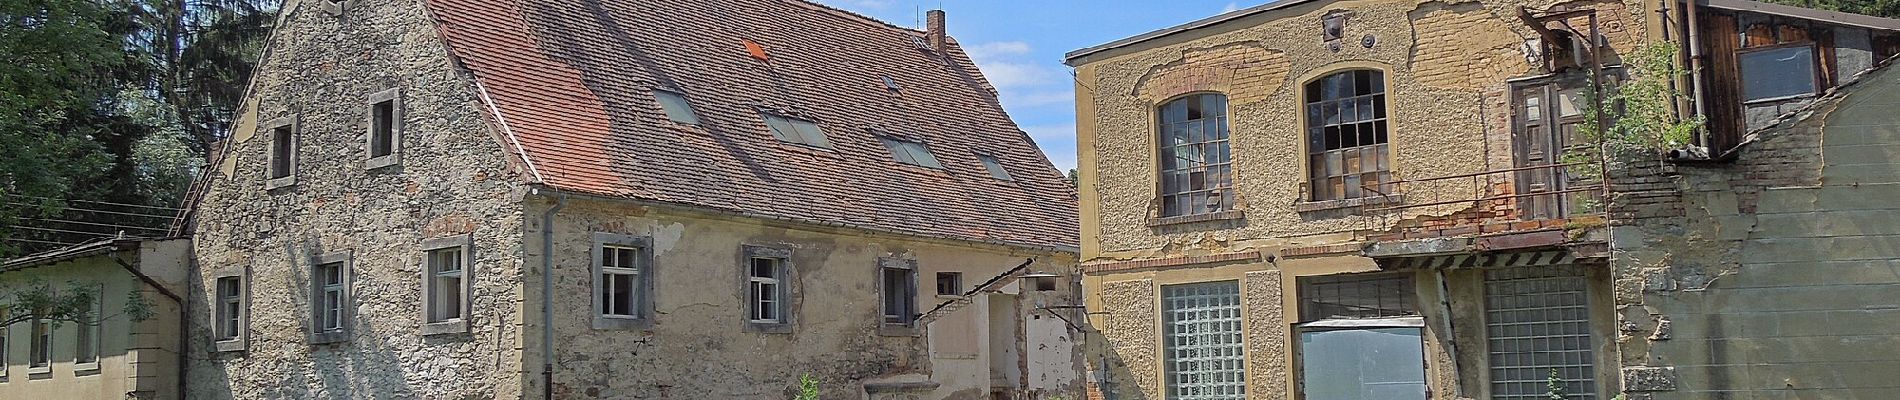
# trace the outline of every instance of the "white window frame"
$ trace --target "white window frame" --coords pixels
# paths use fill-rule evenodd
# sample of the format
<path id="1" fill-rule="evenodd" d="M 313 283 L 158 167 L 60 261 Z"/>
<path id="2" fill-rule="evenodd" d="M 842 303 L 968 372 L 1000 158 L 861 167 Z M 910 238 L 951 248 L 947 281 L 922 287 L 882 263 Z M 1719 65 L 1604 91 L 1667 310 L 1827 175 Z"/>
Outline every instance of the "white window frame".
<path id="1" fill-rule="evenodd" d="M 467 333 L 472 313 L 472 295 L 473 275 L 471 236 L 465 234 L 424 240 L 422 244 L 422 260 L 420 267 L 422 282 L 423 302 L 420 310 L 423 323 L 420 330 L 422 335 L 437 335 Z M 453 250 L 457 255 L 454 259 L 459 263 L 458 270 L 436 272 L 436 253 Z M 455 312 L 449 315 L 441 290 L 455 290 L 459 296 L 454 300 Z M 437 287 L 438 278 L 456 277 L 455 287 Z"/>
<path id="2" fill-rule="evenodd" d="M 592 328 L 602 330 L 643 330 L 652 328 L 654 311 L 653 304 L 654 261 L 650 237 L 600 232 L 594 232 L 590 261 L 593 291 L 590 312 L 593 316 Z M 631 275 L 634 280 L 632 314 L 606 314 L 607 275 Z M 628 249 L 637 251 L 634 268 L 609 267 L 605 266 L 607 250 Z"/>
<path id="3" fill-rule="evenodd" d="M 308 342 L 314 345 L 348 341 L 354 319 L 353 278 L 353 257 L 351 251 L 343 251 L 322 254 L 312 257 L 310 261 L 310 301 L 311 309 Z M 324 269 L 331 266 L 337 267 L 338 281 L 335 285 L 326 282 L 328 275 Z M 325 326 L 331 310 L 334 307 L 335 326 Z M 329 295 L 335 293 L 336 305 L 329 304 Z"/>
<path id="4" fill-rule="evenodd" d="M 365 154 L 367 158 L 364 165 L 365 169 L 376 169 L 400 164 L 405 127 L 404 118 L 404 105 L 400 88 L 393 88 L 370 95 L 365 111 L 366 126 L 365 131 Z M 375 154 L 375 145 L 378 137 L 376 112 L 378 106 L 384 103 L 390 103 L 390 130 L 388 139 L 390 150 L 388 154 L 379 156 Z"/>
<path id="5" fill-rule="evenodd" d="M 250 272 L 248 267 L 223 270 L 213 275 L 211 290 L 206 291 L 211 296 L 214 307 L 212 326 L 213 352 L 239 352 L 247 350 L 248 338 L 248 324 L 250 315 L 248 311 L 250 292 Z M 227 296 L 223 291 L 223 284 L 228 280 L 236 283 L 235 293 Z M 227 321 L 235 322 L 227 326 Z"/>
<path id="6" fill-rule="evenodd" d="M 794 315 L 792 282 L 794 282 L 793 251 L 788 247 L 759 245 L 743 245 L 741 251 L 740 276 L 744 278 L 739 295 L 741 301 L 745 304 L 743 308 L 747 331 L 763 333 L 791 333 Z M 770 260 L 774 263 L 771 277 L 760 277 L 756 275 L 754 265 L 757 260 Z M 774 285 L 771 299 L 754 299 L 753 295 L 759 285 Z M 770 307 L 776 318 L 758 318 L 763 307 Z"/>
<path id="7" fill-rule="evenodd" d="M 266 180 L 266 189 L 271 190 L 295 185 L 298 171 L 299 138 L 300 134 L 299 119 L 295 115 L 274 120 L 264 125 L 262 134 L 267 138 L 266 163 L 263 176 Z M 288 129 L 287 139 L 288 145 L 285 176 L 275 178 L 279 155 L 277 153 L 278 146 L 276 133 L 280 129 Z"/>

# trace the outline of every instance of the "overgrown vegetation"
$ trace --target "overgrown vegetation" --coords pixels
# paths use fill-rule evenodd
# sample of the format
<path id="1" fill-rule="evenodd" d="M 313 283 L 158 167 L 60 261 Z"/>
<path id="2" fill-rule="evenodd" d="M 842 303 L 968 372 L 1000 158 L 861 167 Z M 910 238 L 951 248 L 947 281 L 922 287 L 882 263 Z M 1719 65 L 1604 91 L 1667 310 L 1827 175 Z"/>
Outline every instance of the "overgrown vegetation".
<path id="1" fill-rule="evenodd" d="M 800 375 L 800 391 L 794 400 L 820 400 L 819 382 L 808 373 Z"/>
<path id="2" fill-rule="evenodd" d="M 1603 173 L 1600 161 L 1607 155 L 1641 153 L 1658 154 L 1662 151 L 1690 145 L 1695 132 L 1706 122 L 1701 116 L 1678 120 L 1671 106 L 1685 96 L 1670 84 L 1688 73 L 1673 62 L 1679 49 L 1675 43 L 1664 41 L 1650 44 L 1622 57 L 1631 66 L 1630 79 L 1607 89 L 1604 93 L 1586 89 L 1585 104 L 1602 104 L 1602 109 L 1584 106 L 1584 121 L 1576 130 L 1583 145 L 1567 149 L 1562 156 L 1562 162 L 1569 164 L 1583 164 L 1567 169 L 1574 179 L 1600 181 Z"/>

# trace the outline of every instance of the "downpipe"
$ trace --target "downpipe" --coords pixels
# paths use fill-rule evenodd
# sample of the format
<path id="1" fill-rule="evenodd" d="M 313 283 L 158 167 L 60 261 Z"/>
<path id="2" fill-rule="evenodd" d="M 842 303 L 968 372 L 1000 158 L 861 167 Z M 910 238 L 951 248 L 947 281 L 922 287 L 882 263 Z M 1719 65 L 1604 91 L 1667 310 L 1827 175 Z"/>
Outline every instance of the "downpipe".
<path id="1" fill-rule="evenodd" d="M 553 327 L 552 300 L 554 271 L 553 266 L 554 217 L 565 205 L 567 198 L 563 192 L 555 191 L 555 204 L 543 213 L 542 237 L 543 243 L 542 255 L 543 275 L 542 308 L 543 336 L 542 340 L 543 360 L 543 399 L 550 400 L 554 399 L 552 387 L 553 383 L 554 334 Z"/>

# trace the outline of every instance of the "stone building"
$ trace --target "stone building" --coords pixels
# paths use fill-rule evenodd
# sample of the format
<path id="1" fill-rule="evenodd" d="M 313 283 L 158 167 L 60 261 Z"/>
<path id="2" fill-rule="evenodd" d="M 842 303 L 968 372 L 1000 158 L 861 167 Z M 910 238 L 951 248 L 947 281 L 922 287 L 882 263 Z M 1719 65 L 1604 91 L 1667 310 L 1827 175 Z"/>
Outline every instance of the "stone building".
<path id="1" fill-rule="evenodd" d="M 192 290 L 190 398 L 596 398 L 783 399 L 796 392 L 802 375 L 818 379 L 826 399 L 890 398 L 975 399 L 1080 395 L 1080 354 L 1073 338 L 1081 319 L 1071 282 L 1076 250 L 1075 191 L 998 105 L 997 95 L 933 12 L 929 30 L 911 30 L 805 1 L 752 0 L 563 2 L 496 0 L 354 0 L 286 2 L 224 154 L 201 188 L 193 219 L 199 268 Z"/>
<path id="2" fill-rule="evenodd" d="M 1716 303 L 1698 291 L 1734 269 L 1748 242 L 1718 241 L 1731 252 L 1688 249 L 1716 243 L 1710 225 L 1682 211 L 1713 188 L 1697 180 L 1741 180 L 1718 190 L 1756 194 L 1780 181 L 1813 175 L 1822 160 L 1800 149 L 1750 170 L 1745 147 L 1778 148 L 1759 139 L 1776 118 L 1740 116 L 1811 110 L 1850 78 L 1894 54 L 1900 21 L 1731 0 L 1697 2 L 1488 0 L 1463 2 L 1291 0 L 1245 9 L 1069 53 L 1068 64 L 1076 68 L 1081 201 L 1081 267 L 1093 335 L 1087 354 L 1091 397 L 1114 399 L 1300 398 L 1305 399 L 1550 398 L 1553 384 L 1571 398 L 1757 398 L 1742 388 L 1772 388 L 1824 398 L 1891 398 L 1860 375 L 1828 376 L 1823 366 L 1888 362 L 1844 349 L 1855 342 L 1892 354 L 1900 331 L 1881 321 L 1830 339 L 1717 331 L 1687 341 L 1663 342 L 1671 315 L 1704 323 L 1730 313 L 1785 316 L 1779 303 Z M 1658 152 L 1576 160 L 1590 110 L 1611 109 L 1591 95 L 1629 80 L 1627 59 L 1663 40 L 1688 44 L 1675 58 L 1701 68 L 1677 83 L 1691 100 L 1668 106 L 1677 118 L 1722 118 L 1666 159 Z M 1862 276 L 1810 281 L 1751 280 L 1729 297 L 1767 286 L 1784 302 L 1823 296 L 1843 286 L 1892 280 Z M 1878 300 L 1823 304 L 1842 314 L 1890 322 Z M 1811 346 L 1839 353 L 1758 355 L 1769 343 Z M 1771 234 L 1798 242 L 1826 234 L 1779 230 Z M 1892 274 L 1883 267 L 1862 262 L 1857 274 Z M 1847 150 L 1878 157 L 1879 146 Z M 1889 288 L 1858 287 L 1871 297 Z"/>
<path id="3" fill-rule="evenodd" d="M 30 320 L 0 327 L 0 399 L 179 399 L 182 379 L 180 367 L 185 361 L 181 332 L 190 258 L 189 239 L 108 239 L 30 255 L 0 262 L 0 316 L 0 320 L 8 320 L 7 316 L 26 316 L 30 311 L 12 307 L 22 294 L 40 284 L 59 292 L 77 286 L 90 286 L 97 296 L 85 321 Z M 126 305 L 138 298 L 141 310 L 150 312 L 150 318 L 136 319 L 125 312 Z"/>

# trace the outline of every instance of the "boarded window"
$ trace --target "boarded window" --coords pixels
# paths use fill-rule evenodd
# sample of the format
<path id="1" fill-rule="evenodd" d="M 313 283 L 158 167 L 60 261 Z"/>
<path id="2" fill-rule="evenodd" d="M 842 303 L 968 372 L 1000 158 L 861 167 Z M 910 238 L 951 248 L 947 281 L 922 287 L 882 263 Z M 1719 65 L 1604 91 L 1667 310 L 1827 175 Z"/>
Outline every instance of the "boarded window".
<path id="1" fill-rule="evenodd" d="M 821 128 L 814 122 L 807 120 L 769 113 L 764 113 L 762 116 L 773 135 L 779 140 L 783 142 L 823 148 L 831 148 L 830 143 Z"/>
<path id="2" fill-rule="evenodd" d="M 1241 399 L 1246 397 L 1245 372 L 1238 281 L 1222 281 L 1218 282 L 1163 286 L 1163 323 L 1166 387 L 1168 399 Z"/>
<path id="3" fill-rule="evenodd" d="M 1312 200 L 1332 200 L 1391 194 L 1388 136 L 1387 111 L 1383 73 L 1375 70 L 1353 70 L 1332 74 L 1309 83 L 1305 87 L 1309 158 L 1308 167 Z"/>
<path id="4" fill-rule="evenodd" d="M 1737 55 L 1739 64 L 1745 101 L 1752 101 L 1810 94 L 1815 93 L 1816 83 L 1816 65 L 1813 45 L 1796 45 L 1792 46 L 1743 51 Z"/>
<path id="5" fill-rule="evenodd" d="M 923 143 L 887 137 L 880 138 L 897 161 L 905 164 L 937 169 L 941 170 L 942 166 Z"/>
<path id="6" fill-rule="evenodd" d="M 1218 94 L 1201 94 L 1184 97 L 1160 106 L 1160 195 L 1162 216 L 1189 216 L 1231 210 L 1234 199 L 1226 96 Z"/>
<path id="7" fill-rule="evenodd" d="M 1556 371 L 1571 399 L 1596 399 L 1595 362 L 1589 320 L 1588 282 L 1579 266 L 1548 267 L 1486 270 L 1485 306 L 1492 399 L 1548 399 L 1550 373 Z"/>
<path id="8" fill-rule="evenodd" d="M 678 93 L 667 91 L 653 91 L 655 96 L 668 119 L 676 123 L 694 125 L 699 123 L 695 113 L 690 104 L 684 96 Z"/>

